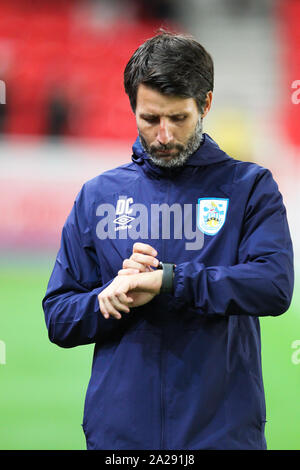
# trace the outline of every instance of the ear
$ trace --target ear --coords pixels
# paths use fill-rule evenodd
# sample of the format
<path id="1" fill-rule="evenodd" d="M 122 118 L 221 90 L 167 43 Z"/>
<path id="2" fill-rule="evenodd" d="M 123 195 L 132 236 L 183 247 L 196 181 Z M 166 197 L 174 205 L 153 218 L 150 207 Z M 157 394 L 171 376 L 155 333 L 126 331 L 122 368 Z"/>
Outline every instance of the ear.
<path id="1" fill-rule="evenodd" d="M 213 95 L 212 91 L 210 91 L 207 93 L 206 100 L 203 113 L 202 114 L 202 118 L 204 118 L 208 113 L 211 107 L 212 103 L 212 99 Z"/>

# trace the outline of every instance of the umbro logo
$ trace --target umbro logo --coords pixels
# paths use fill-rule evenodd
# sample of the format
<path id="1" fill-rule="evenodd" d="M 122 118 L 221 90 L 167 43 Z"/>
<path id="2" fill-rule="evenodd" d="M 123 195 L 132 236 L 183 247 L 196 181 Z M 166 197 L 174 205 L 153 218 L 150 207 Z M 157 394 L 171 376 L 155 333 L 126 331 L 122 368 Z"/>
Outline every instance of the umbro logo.
<path id="1" fill-rule="evenodd" d="M 117 217 L 116 217 L 113 222 L 118 226 L 115 227 L 115 231 L 128 228 L 131 228 L 130 222 L 135 218 L 131 216 L 130 215 L 132 212 L 132 208 L 130 208 L 130 204 L 134 203 L 133 202 L 133 197 L 127 198 L 127 196 L 119 196 L 119 198 L 117 202 L 116 209 L 115 213 Z"/>

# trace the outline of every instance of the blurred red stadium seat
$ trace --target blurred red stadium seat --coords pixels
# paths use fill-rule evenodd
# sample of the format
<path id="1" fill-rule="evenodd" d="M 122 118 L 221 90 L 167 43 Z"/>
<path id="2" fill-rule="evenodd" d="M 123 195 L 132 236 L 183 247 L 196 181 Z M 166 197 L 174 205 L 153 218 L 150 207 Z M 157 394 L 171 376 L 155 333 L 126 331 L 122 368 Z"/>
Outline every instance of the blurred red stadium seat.
<path id="1" fill-rule="evenodd" d="M 71 122 L 67 128 L 67 134 L 79 137 L 126 139 L 132 139 L 136 133 L 134 118 L 130 119 L 131 113 L 128 99 L 123 90 L 123 71 L 129 57 L 144 40 L 153 35 L 159 25 L 153 22 L 146 23 L 117 21 L 112 28 L 101 30 L 74 27 L 72 14 L 76 2 L 65 0 L 61 2 L 24 2 L 17 0 L 13 5 L 6 1 L 0 0 L 0 41 L 9 39 L 12 45 L 14 58 L 9 73 L 8 87 L 10 91 L 9 113 L 6 129 L 9 134 L 27 134 L 40 135 L 47 134 L 47 107 L 55 86 L 64 90 L 66 101 L 70 108 Z"/>

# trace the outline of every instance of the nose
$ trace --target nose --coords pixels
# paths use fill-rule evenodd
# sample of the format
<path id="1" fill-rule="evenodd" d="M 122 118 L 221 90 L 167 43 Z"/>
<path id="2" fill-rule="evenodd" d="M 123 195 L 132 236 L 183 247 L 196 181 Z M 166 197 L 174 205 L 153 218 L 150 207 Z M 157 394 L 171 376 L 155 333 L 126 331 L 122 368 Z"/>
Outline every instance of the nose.
<path id="1" fill-rule="evenodd" d="M 171 132 L 170 127 L 165 119 L 162 118 L 160 121 L 157 137 L 157 141 L 161 144 L 165 145 L 169 143 L 172 139 L 173 137 Z"/>

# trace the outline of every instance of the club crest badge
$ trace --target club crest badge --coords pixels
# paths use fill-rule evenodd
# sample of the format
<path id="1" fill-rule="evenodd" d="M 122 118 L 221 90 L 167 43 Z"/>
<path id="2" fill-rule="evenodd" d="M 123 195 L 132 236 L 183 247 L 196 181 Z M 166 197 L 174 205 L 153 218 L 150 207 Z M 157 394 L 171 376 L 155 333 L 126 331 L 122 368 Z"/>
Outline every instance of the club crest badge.
<path id="1" fill-rule="evenodd" d="M 224 224 L 226 219 L 227 211 L 228 209 L 229 199 L 217 198 L 198 198 L 197 215 L 197 226 L 204 234 L 209 235 L 213 235 L 217 234 Z"/>

